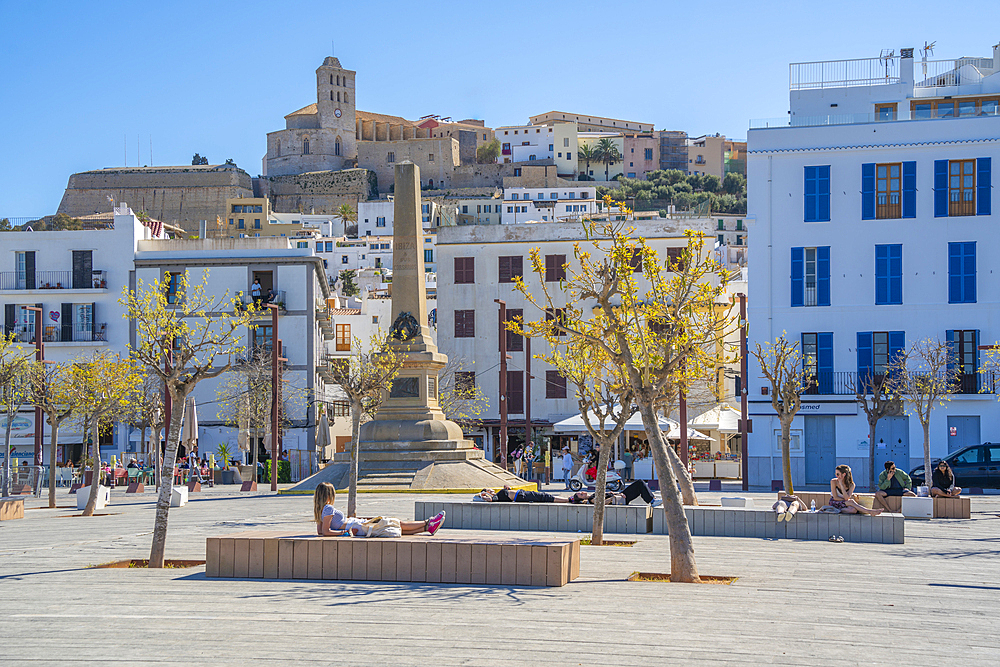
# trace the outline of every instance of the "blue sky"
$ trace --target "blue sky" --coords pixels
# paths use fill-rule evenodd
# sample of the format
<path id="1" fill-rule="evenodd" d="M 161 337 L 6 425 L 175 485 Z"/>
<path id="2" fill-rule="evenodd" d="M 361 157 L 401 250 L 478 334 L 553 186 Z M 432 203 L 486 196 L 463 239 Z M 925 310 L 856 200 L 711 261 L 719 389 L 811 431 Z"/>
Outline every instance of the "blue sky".
<path id="1" fill-rule="evenodd" d="M 4 138 L 0 164 L 0 217 L 54 214 L 70 173 L 111 166 L 188 164 L 196 151 L 215 164 L 230 158 L 252 175 L 260 174 L 266 132 L 283 128 L 283 115 L 315 100 L 315 69 L 333 47 L 344 66 L 357 71 L 359 109 L 413 118 L 428 114 L 484 119 L 490 127 L 526 122 L 529 115 L 558 109 L 655 123 L 656 129 L 681 129 L 692 135 L 717 132 L 743 140 L 750 118 L 782 116 L 787 110 L 788 62 L 873 57 L 883 48 L 920 47 L 925 40 L 938 41 L 934 58 L 989 55 L 999 37 L 1000 11 L 988 2 L 945 22 L 941 3 L 834 2 L 815 10 L 812 3 L 686 2 L 439 2 L 433 3 L 309 1 L 291 3 L 202 1 L 132 2 L 19 2 L 0 0 L 0 25 L 5 26 L 0 72 L 0 123 Z"/>

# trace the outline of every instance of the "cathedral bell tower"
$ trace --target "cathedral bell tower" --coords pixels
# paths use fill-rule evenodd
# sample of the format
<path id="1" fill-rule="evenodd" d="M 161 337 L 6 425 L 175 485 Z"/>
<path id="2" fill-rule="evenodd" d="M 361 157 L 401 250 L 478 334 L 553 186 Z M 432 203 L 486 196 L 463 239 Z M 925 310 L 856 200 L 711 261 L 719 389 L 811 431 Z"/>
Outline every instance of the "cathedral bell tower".
<path id="1" fill-rule="evenodd" d="M 346 167 L 357 158 L 356 140 L 356 94 L 355 82 L 356 72 L 342 68 L 339 59 L 331 56 L 326 58 L 321 66 L 316 70 L 317 78 L 317 109 L 320 129 L 330 130 L 332 144 L 323 152 L 343 159 L 342 168 Z"/>

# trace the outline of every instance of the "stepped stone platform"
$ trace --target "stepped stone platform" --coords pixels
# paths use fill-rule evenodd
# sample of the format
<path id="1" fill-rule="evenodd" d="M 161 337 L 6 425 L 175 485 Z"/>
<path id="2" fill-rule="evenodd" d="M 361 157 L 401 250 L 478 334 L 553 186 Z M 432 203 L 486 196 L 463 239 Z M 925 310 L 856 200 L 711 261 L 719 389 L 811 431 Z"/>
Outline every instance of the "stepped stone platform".
<path id="1" fill-rule="evenodd" d="M 481 450 L 471 450 L 479 453 L 479 457 L 460 460 L 412 460 L 402 459 L 392 460 L 368 459 L 363 450 L 359 466 L 358 488 L 365 491 L 398 492 L 411 491 L 477 492 L 484 488 L 498 488 L 508 485 L 514 488 L 535 488 L 535 486 L 483 458 Z M 311 494 L 320 483 L 329 482 L 339 490 L 348 489 L 350 470 L 350 462 L 336 461 L 288 490 L 282 491 L 283 494 Z M 437 452 L 426 452 L 426 456 Z"/>

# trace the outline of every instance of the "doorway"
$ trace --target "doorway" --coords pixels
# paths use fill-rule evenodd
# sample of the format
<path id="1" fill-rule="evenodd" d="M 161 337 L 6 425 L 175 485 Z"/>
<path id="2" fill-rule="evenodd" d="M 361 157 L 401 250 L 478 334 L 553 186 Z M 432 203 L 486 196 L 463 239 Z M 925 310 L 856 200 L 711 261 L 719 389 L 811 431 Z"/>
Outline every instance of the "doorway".
<path id="1" fill-rule="evenodd" d="M 908 422 L 909 416 L 894 416 L 892 417 L 884 417 L 878 422 L 875 432 L 875 471 L 878 475 L 884 468 L 884 462 L 891 460 L 901 469 L 909 468 L 910 455 Z"/>
<path id="2" fill-rule="evenodd" d="M 828 416 L 810 415 L 804 417 L 804 432 L 805 466 L 806 484 L 824 484 L 832 477 L 836 464 L 836 439 L 835 416 Z"/>
<path id="3" fill-rule="evenodd" d="M 948 452 L 950 453 L 958 450 L 966 446 L 980 444 L 980 416 L 952 416 L 948 415 Z"/>

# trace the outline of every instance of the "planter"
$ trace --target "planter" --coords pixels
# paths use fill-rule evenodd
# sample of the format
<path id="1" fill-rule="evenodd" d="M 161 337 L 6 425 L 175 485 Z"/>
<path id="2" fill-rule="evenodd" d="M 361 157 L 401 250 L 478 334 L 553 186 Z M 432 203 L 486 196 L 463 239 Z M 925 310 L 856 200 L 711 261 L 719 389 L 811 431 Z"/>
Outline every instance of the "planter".
<path id="1" fill-rule="evenodd" d="M 216 470 L 214 473 L 214 480 L 215 484 L 232 484 L 239 483 L 236 481 L 237 471 L 233 470 Z"/>

